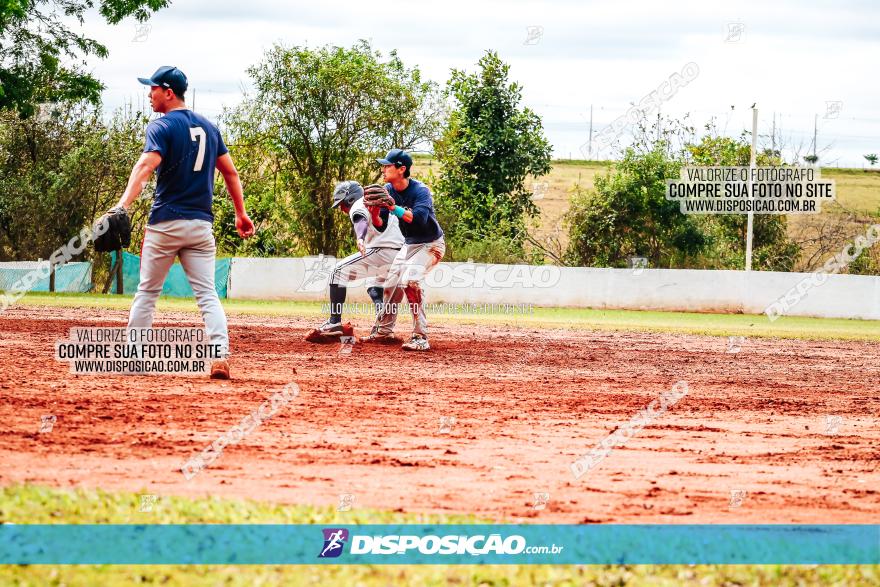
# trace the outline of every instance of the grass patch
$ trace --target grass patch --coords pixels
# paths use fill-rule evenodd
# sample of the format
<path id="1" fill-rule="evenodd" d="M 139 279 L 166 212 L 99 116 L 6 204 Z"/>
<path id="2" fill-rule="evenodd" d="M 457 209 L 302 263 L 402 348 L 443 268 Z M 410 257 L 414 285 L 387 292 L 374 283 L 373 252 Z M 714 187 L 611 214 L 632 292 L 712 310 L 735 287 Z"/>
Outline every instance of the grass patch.
<path id="1" fill-rule="evenodd" d="M 592 167 L 608 168 L 618 162 L 617 161 L 611 160 L 594 160 L 572 159 L 557 159 L 552 161 L 552 166 L 569 166 Z"/>
<path id="2" fill-rule="evenodd" d="M 151 512 L 140 512 L 142 494 L 151 493 L 145 489 L 142 493 L 109 492 L 98 489 L 59 489 L 29 485 L 0 486 L 0 521 L 22 524 L 186 524 L 190 523 L 227 524 L 468 524 L 493 522 L 472 516 L 460 515 L 408 514 L 392 512 L 358 509 L 348 512 L 338 512 L 331 506 L 284 505 L 246 500 L 210 498 L 196 499 L 171 496 L 159 496 Z"/>
<path id="3" fill-rule="evenodd" d="M 877 321 L 798 317 L 782 317 L 771 323 L 764 315 L 724 314 L 569 308 L 554 308 L 534 307 L 532 313 L 441 314 L 428 314 L 432 323 L 495 325 L 524 328 L 566 328 L 579 330 L 657 332 L 717 336 L 739 336 L 820 340 L 841 340 L 880 341 L 880 325 Z M 18 304 L 22 306 L 86 308 L 128 310 L 133 296 L 90 294 L 52 294 L 44 292 L 34 292 L 26 295 Z M 228 315 L 323 317 L 321 302 L 306 302 L 247 300 L 222 300 Z M 159 311 L 177 311 L 198 313 L 194 299 L 161 297 L 157 305 Z M 366 315 L 355 316 L 358 321 L 369 321 Z"/>
<path id="4" fill-rule="evenodd" d="M 52 565 L 22 566 L 0 565 L 0 583 L 14 585 L 111 586 L 137 584 L 180 586 L 225 585 L 240 586 L 263 585 L 457 585 L 480 586 L 541 585 L 609 585 L 645 584 L 669 586 L 685 583 L 713 586 L 749 584 L 791 586 L 809 584 L 838 585 L 877 585 L 880 575 L 877 566 L 789 566 L 773 565 L 751 566 L 738 565 L 660 566 L 529 566 L 525 565 L 449 566 L 384 565 L 342 566 L 307 565 L 291 566 L 163 565 L 135 566 L 83 565 L 74 566 Z M 329 508 L 315 508 L 308 506 L 284 506 L 251 501 L 211 499 L 201 500 L 160 496 L 151 512 L 139 513 L 140 497 L 134 493 L 55 489 L 25 485 L 0 488 L 0 521 L 19 523 L 318 523 L 472 523 L 478 520 L 465 516 L 431 516 L 372 511 L 338 513 Z"/>
<path id="5" fill-rule="evenodd" d="M 877 176 L 880 181 L 880 168 L 873 168 L 869 167 L 863 168 L 847 168 L 825 167 L 820 167 L 823 177 L 834 175 L 856 175 L 873 174 Z"/>
<path id="6" fill-rule="evenodd" d="M 837 200 L 841 205 L 859 212 L 876 213 L 880 210 L 880 173 L 853 169 L 822 169 L 821 174 L 823 179 L 833 179 L 835 184 Z"/>

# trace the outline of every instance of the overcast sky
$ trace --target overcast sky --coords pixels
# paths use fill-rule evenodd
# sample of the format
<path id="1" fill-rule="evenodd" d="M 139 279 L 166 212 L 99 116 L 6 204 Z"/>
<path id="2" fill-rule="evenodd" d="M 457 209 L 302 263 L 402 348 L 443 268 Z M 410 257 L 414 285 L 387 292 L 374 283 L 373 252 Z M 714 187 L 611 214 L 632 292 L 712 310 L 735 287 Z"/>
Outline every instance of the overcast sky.
<path id="1" fill-rule="evenodd" d="M 751 126 L 751 104 L 758 103 L 760 134 L 769 134 L 774 114 L 786 144 L 801 144 L 804 155 L 812 143 L 814 116 L 818 114 L 818 144 L 823 164 L 863 167 L 865 153 L 880 153 L 880 113 L 876 112 L 880 86 L 876 62 L 880 45 L 880 25 L 875 4 L 867 1 L 808 2 L 657 2 L 620 0 L 616 2 L 571 2 L 463 1 L 391 3 L 177 0 L 140 28 L 131 19 L 111 28 L 92 15 L 83 31 L 107 45 L 111 56 L 104 61 L 90 60 L 94 73 L 108 85 L 104 97 L 108 110 L 146 95 L 134 77 L 150 75 L 159 65 L 176 65 L 189 76 L 197 110 L 212 118 L 241 98 L 241 88 L 250 86 L 246 71 L 274 42 L 314 46 L 326 44 L 350 46 L 363 37 L 384 53 L 396 48 L 407 66 L 418 66 L 427 77 L 444 84 L 451 68 L 471 69 L 486 49 L 496 50 L 511 67 L 511 77 L 524 86 L 524 102 L 541 116 L 556 156 L 582 158 L 581 147 L 589 143 L 589 105 L 593 105 L 594 140 L 599 131 L 689 63 L 697 63 L 699 74 L 662 105 L 663 115 L 680 116 L 689 111 L 697 124 L 716 116 L 718 128 L 733 136 Z M 606 148 L 599 156 L 613 155 Z"/>

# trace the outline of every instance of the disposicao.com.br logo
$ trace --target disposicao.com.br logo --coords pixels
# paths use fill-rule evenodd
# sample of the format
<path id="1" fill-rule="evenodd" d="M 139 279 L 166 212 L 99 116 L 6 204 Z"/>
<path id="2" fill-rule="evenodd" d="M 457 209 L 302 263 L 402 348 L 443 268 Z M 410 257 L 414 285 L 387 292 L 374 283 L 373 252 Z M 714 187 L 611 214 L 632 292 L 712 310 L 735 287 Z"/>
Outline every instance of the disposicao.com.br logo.
<path id="1" fill-rule="evenodd" d="M 490 554 L 507 555 L 534 554 L 560 554 L 564 546 L 527 546 L 525 537 L 518 535 L 511 535 L 503 537 L 499 534 L 482 535 L 428 535 L 424 536 L 412 535 L 361 535 L 351 534 L 349 553 L 355 555 L 405 555 L 411 552 L 426 555 L 468 555 L 477 556 Z M 350 540 L 348 530 L 339 528 L 323 529 L 324 545 L 318 558 L 338 557 L 343 551 L 345 543 Z"/>
<path id="2" fill-rule="evenodd" d="M 349 530 L 342 528 L 322 529 L 324 539 L 323 546 L 318 558 L 334 558 L 338 557 L 342 554 L 345 544 L 349 537 Z"/>

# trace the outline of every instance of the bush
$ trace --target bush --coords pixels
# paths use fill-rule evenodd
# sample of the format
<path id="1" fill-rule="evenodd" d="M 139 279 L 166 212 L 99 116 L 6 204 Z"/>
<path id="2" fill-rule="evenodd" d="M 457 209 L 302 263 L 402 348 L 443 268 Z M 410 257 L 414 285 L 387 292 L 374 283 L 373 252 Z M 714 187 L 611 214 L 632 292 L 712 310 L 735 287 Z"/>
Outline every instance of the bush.
<path id="1" fill-rule="evenodd" d="M 694 143 L 687 143 L 674 154 L 666 138 L 641 144 L 641 150 L 628 149 L 619 163 L 604 176 L 597 177 L 595 190 L 587 192 L 575 185 L 570 210 L 566 217 L 570 240 L 566 258 L 568 264 L 616 267 L 625 267 L 629 257 L 646 257 L 650 267 L 718 269 L 742 269 L 745 265 L 745 248 L 748 216 L 736 214 L 714 215 L 686 215 L 681 213 L 678 202 L 667 201 L 665 179 L 678 178 L 681 165 L 748 166 L 750 146 L 744 136 L 739 139 L 709 135 Z M 800 246 L 788 237 L 786 216 L 755 214 L 753 218 L 753 268 L 759 270 L 792 271 L 801 253 Z M 779 155 L 765 151 L 758 155 L 758 165 L 780 164 Z"/>
<path id="2" fill-rule="evenodd" d="M 745 252 L 747 232 L 747 214 L 712 214 L 698 217 L 701 228 L 712 243 L 701 260 L 701 267 L 712 269 L 743 269 L 745 265 Z M 793 271 L 801 251 L 798 244 L 788 237 L 787 220 L 785 215 L 753 214 L 753 268 L 757 270 L 780 271 Z M 745 134 L 738 139 L 710 135 L 702 138 L 699 143 L 686 145 L 684 157 L 688 164 L 708 166 L 748 166 L 750 161 L 750 144 Z M 783 163 L 777 154 L 767 150 L 757 153 L 756 165 L 779 165 Z"/>
<path id="3" fill-rule="evenodd" d="M 454 69 L 446 93 L 456 101 L 442 136 L 434 145 L 441 169 L 435 185 L 449 217 L 453 208 L 455 221 L 442 224 L 448 231 L 448 241 L 481 256 L 519 258 L 524 257 L 525 221 L 539 213 L 525 184 L 527 176 L 539 177 L 549 173 L 552 147 L 545 137 L 540 117 L 528 108 L 520 106 L 522 88 L 517 84 L 508 82 L 509 66 L 502 61 L 496 53 L 489 51 L 479 61 L 479 71 L 471 75 Z M 489 239 L 484 245 L 473 239 Z"/>
<path id="4" fill-rule="evenodd" d="M 142 150 L 146 114 L 128 109 L 118 110 L 109 122 L 102 120 L 99 108 L 81 104 L 60 104 L 44 108 L 39 115 L 22 120 L 12 111 L 0 112 L 0 246 L 0 261 L 45 259 L 82 229 L 89 226 L 118 200 L 126 185 L 131 168 Z M 150 202 L 138 201 L 132 212 L 134 231 L 131 248 L 137 251 Z M 96 260 L 96 279 L 107 261 L 89 249 L 73 260 Z"/>
<path id="5" fill-rule="evenodd" d="M 630 257 L 646 257 L 650 267 L 671 267 L 685 264 L 705 248 L 707 239 L 694 218 L 680 213 L 678 203 L 665 200 L 666 179 L 678 177 L 681 163 L 667 154 L 665 143 L 661 141 L 648 153 L 639 153 L 632 149 L 626 150 L 622 161 L 606 174 L 596 178 L 595 190 L 588 192 L 575 185 L 570 209 L 565 218 L 570 238 L 566 258 L 567 264 L 606 267 L 626 267 Z"/>
<path id="6" fill-rule="evenodd" d="M 526 250 L 523 237 L 524 229 L 520 227 L 514 228 L 503 223 L 485 226 L 481 229 L 467 228 L 461 221 L 461 217 L 456 207 L 456 203 L 450 198 L 435 194 L 435 210 L 439 224 L 443 228 L 447 247 L 444 261 L 459 262 L 471 261 L 481 263 L 518 264 L 543 264 L 543 255 L 536 251 L 532 252 Z M 433 178 L 429 175 L 428 181 Z"/>

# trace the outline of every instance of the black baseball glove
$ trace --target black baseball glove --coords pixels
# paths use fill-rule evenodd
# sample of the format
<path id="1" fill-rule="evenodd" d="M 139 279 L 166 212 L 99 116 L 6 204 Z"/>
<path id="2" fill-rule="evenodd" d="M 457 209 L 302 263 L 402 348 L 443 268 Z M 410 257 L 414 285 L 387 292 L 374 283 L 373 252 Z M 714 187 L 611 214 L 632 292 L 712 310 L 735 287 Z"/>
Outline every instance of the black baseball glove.
<path id="1" fill-rule="evenodd" d="M 130 245 L 131 237 L 131 223 L 128 215 L 125 209 L 120 207 L 115 207 L 110 210 L 100 218 L 93 228 L 95 250 L 99 252 L 108 252 L 126 248 Z"/>

